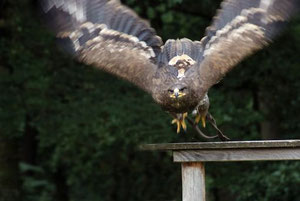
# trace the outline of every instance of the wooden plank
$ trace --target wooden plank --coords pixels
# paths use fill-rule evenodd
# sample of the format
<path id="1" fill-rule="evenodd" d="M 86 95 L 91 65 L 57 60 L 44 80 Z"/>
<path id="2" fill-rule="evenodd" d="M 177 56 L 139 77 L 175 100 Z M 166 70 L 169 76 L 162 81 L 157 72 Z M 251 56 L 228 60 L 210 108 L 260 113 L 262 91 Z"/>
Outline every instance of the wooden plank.
<path id="1" fill-rule="evenodd" d="M 141 150 L 156 151 L 180 150 L 189 150 L 210 149 L 246 149 L 267 148 L 289 148 L 287 147 L 293 148 L 300 147 L 300 140 L 262 140 L 258 141 L 239 141 L 217 142 L 207 142 L 185 143 L 177 143 L 155 144 L 151 144 L 141 145 L 140 148 Z"/>
<path id="2" fill-rule="evenodd" d="M 205 173 L 204 164 L 202 163 L 183 163 L 182 166 L 182 200 L 185 201 L 205 201 Z"/>
<path id="3" fill-rule="evenodd" d="M 234 161 L 246 161 L 277 160 L 300 160 L 300 148 L 272 148 L 274 149 L 266 148 L 260 149 L 237 149 L 215 150 L 189 150 L 173 151 L 173 158 L 174 162 L 208 162 L 227 161 L 225 162 Z"/>

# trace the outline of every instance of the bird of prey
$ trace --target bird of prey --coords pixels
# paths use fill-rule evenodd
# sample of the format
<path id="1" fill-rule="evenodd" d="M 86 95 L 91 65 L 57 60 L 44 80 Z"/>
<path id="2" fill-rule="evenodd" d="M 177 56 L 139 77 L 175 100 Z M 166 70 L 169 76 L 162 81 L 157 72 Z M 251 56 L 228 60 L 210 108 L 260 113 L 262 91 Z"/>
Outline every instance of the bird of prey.
<path id="1" fill-rule="evenodd" d="M 211 25 L 206 30 L 205 36 L 200 41 L 192 41 L 186 38 L 174 40 L 167 40 L 164 45 L 161 39 L 147 21 L 143 20 L 131 9 L 121 4 L 120 0 L 40 0 L 42 10 L 51 27 L 64 49 L 73 55 L 77 60 L 115 75 L 131 82 L 152 95 L 154 101 L 158 104 L 167 112 L 174 117 L 173 123 L 177 125 L 177 132 L 187 127 L 185 121 L 191 111 L 195 116 L 195 124 L 201 123 L 205 127 L 205 120 L 209 120 L 218 131 L 212 116 L 208 113 L 209 105 L 208 90 L 222 79 L 224 75 L 246 57 L 268 45 L 280 32 L 285 23 L 298 11 L 300 0 L 224 0 Z M 225 141 L 226 137 L 220 131 L 218 136 Z"/>

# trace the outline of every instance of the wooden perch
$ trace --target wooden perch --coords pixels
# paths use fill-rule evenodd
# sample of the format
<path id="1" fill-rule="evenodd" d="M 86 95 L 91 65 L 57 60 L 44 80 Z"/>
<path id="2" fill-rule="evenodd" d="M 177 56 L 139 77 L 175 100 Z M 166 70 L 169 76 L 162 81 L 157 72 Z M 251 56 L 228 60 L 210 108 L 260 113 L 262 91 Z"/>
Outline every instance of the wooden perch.
<path id="1" fill-rule="evenodd" d="M 179 143 L 159 144 L 153 144 L 141 145 L 139 149 L 146 151 L 173 151 L 173 162 L 180 162 L 182 166 L 182 201 L 205 201 L 205 177 L 204 162 L 221 162 L 244 161 L 254 161 L 287 160 L 300 160 L 300 140 L 271 140 L 267 141 L 238 141 L 216 142 Z"/>

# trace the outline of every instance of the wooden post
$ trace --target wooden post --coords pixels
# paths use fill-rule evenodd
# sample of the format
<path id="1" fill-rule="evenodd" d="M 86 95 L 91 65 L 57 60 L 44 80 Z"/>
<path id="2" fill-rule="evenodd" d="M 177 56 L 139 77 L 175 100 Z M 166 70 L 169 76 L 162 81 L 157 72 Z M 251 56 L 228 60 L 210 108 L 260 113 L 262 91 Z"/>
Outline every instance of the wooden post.
<path id="1" fill-rule="evenodd" d="M 205 173 L 204 164 L 202 163 L 182 163 L 182 200 L 185 201 L 205 201 Z"/>
<path id="2" fill-rule="evenodd" d="M 240 141 L 218 142 L 181 143 L 159 144 L 153 144 L 143 145 L 139 148 L 143 150 L 158 151 L 173 151 L 173 161 L 176 162 L 181 163 L 182 169 L 182 195 L 183 201 L 205 201 L 205 179 L 204 162 L 221 162 L 244 161 L 259 161 L 300 160 L 300 140 L 271 140 L 267 141 Z"/>

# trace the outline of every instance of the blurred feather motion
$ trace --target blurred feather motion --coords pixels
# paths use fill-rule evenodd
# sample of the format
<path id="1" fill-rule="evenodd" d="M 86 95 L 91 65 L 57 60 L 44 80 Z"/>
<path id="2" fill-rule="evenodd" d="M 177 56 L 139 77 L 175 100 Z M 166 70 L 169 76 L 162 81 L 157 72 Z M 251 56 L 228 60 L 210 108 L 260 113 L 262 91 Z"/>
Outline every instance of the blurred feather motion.
<path id="1" fill-rule="evenodd" d="M 196 117 L 195 123 L 189 121 L 200 132 L 196 124 L 201 121 L 205 128 L 207 119 L 218 132 L 218 137 L 223 140 L 228 139 L 217 127 L 213 117 L 208 113 L 209 105 L 208 90 L 218 82 L 243 59 L 266 46 L 281 32 L 286 23 L 299 9 L 300 0 L 224 0 L 213 21 L 211 26 L 207 28 L 205 36 L 199 41 L 192 41 L 188 39 L 167 40 L 165 45 L 152 27 L 151 28 L 148 22 L 142 19 L 133 11 L 116 0 L 40 0 L 41 6 L 51 28 L 55 33 L 61 45 L 78 60 L 86 64 L 91 65 L 129 81 L 151 94 L 155 102 L 174 117 L 173 123 L 177 125 L 177 132 L 187 128 L 185 121 L 189 112 L 193 112 Z"/>

